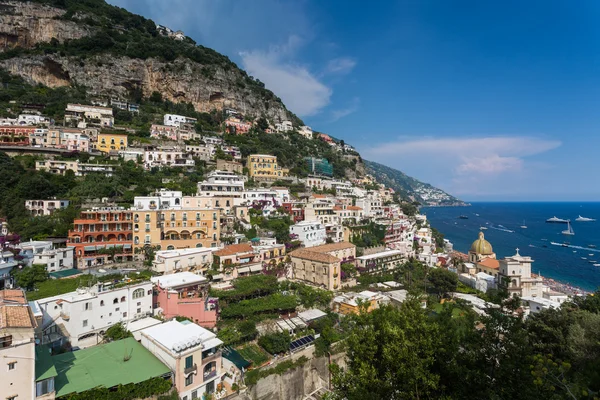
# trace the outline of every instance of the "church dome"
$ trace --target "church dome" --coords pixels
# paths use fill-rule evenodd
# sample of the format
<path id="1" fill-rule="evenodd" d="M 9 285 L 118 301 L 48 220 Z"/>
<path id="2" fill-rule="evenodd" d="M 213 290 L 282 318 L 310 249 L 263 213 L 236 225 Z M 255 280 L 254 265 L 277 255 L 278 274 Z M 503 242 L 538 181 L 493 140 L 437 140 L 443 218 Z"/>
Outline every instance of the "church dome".
<path id="1" fill-rule="evenodd" d="M 484 255 L 489 255 L 493 254 L 493 250 L 492 246 L 488 241 L 484 239 L 484 234 L 483 232 L 479 232 L 479 238 L 472 243 L 470 250 L 470 252 L 477 254 Z"/>

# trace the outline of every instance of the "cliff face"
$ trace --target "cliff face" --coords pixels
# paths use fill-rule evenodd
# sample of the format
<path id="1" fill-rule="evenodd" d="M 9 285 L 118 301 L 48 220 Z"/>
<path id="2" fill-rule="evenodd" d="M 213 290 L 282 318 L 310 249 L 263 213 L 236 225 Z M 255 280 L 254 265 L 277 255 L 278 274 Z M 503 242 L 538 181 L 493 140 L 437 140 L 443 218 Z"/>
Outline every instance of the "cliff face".
<path id="1" fill-rule="evenodd" d="M 156 90 L 166 99 L 176 102 L 188 102 L 193 104 L 197 111 L 208 112 L 214 109 L 221 110 L 226 107 L 234 108 L 244 114 L 258 116 L 264 115 L 272 121 L 289 120 L 290 116 L 284 105 L 274 96 L 266 97 L 259 91 L 253 90 L 250 85 L 244 84 L 245 76 L 239 68 L 225 68 L 217 64 L 204 65 L 181 56 L 169 63 L 157 58 L 132 58 L 124 56 L 113 56 L 109 51 L 83 58 L 65 55 L 61 51 L 45 55 L 38 52 L 21 52 L 11 58 L 4 57 L 0 62 L 0 67 L 23 78 L 31 84 L 41 84 L 51 87 L 75 85 L 85 86 L 92 95 L 127 99 L 133 90 L 149 97 Z M 85 19 L 93 17 L 86 14 L 80 15 L 78 21 L 59 18 L 65 14 L 65 10 L 28 2 L 9 2 L 0 0 L 0 53 L 16 47 L 29 49 L 42 42 L 49 42 L 54 38 L 61 42 L 78 39 L 95 34 L 97 29 L 84 23 Z"/>
<path id="2" fill-rule="evenodd" d="M 55 8 L 35 3 L 13 2 L 6 2 L 2 1 L 0 4 L 0 52 L 17 46 L 27 48 L 32 48 L 36 43 L 43 42 L 50 42 L 51 38 L 56 38 L 60 43 L 67 39 L 78 39 L 90 34 L 90 29 L 71 21 L 62 20 L 57 18 L 65 14 L 65 10 Z"/>

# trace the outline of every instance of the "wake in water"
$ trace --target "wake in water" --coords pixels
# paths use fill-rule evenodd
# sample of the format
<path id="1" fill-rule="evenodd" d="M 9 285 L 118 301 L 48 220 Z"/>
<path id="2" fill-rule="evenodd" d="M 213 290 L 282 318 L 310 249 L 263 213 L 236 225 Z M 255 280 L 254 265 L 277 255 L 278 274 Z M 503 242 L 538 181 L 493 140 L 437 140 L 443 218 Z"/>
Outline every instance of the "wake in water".
<path id="1" fill-rule="evenodd" d="M 516 231 L 505 228 L 501 225 L 500 225 L 497 227 L 490 225 L 490 229 L 493 229 L 501 231 L 510 233 L 514 233 Z"/>
<path id="2" fill-rule="evenodd" d="M 600 254 L 600 250 L 587 247 L 572 245 L 565 244 L 563 243 L 551 242 L 551 244 L 556 246 L 565 247 L 576 249 L 585 250 L 592 252 L 599 252 Z"/>

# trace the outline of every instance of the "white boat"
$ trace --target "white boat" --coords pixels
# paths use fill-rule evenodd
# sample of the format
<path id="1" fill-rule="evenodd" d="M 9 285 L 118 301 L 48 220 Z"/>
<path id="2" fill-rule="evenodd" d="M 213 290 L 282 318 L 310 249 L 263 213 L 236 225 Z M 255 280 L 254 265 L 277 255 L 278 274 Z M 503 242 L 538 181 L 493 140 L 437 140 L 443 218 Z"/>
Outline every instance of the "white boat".
<path id="1" fill-rule="evenodd" d="M 593 255 L 595 254 L 592 253 L 588 254 L 588 256 L 595 256 Z"/>
<path id="2" fill-rule="evenodd" d="M 553 217 L 546 220 L 547 223 L 566 223 L 569 221 L 564 219 L 558 218 L 555 216 L 553 216 Z"/>
<path id="3" fill-rule="evenodd" d="M 475 216 L 479 217 L 479 214 L 476 213 Z"/>
<path id="4" fill-rule="evenodd" d="M 567 221 L 568 226 L 567 230 L 563 230 L 562 233 L 564 235 L 575 235 L 575 234 L 570 224 L 570 221 Z"/>
<path id="5" fill-rule="evenodd" d="M 522 225 L 519 227 L 522 229 L 527 229 L 527 227 L 525 223 L 525 220 L 524 220 Z"/>
<path id="6" fill-rule="evenodd" d="M 582 260 L 587 260 L 587 258 L 585 257 L 581 257 Z"/>
<path id="7" fill-rule="evenodd" d="M 592 222 L 596 221 L 596 219 L 583 217 L 580 215 L 575 220 L 575 221 L 580 222 Z"/>
<path id="8" fill-rule="evenodd" d="M 598 267 L 600 267 L 600 263 L 595 263 L 597 264 L 593 264 L 593 266 Z"/>
<path id="9" fill-rule="evenodd" d="M 484 226 L 482 226 L 481 225 L 480 230 L 487 230 L 488 228 Z"/>

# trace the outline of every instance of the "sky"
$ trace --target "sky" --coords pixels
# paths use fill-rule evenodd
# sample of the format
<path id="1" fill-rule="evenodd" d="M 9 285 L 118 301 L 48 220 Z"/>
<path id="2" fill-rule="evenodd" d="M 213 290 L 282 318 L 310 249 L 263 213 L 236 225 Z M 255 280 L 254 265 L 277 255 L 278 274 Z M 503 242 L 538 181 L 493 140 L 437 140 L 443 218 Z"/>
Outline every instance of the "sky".
<path id="1" fill-rule="evenodd" d="M 327 133 L 356 147 L 364 158 L 391 166 L 468 201 L 600 201 L 600 185 L 596 185 L 596 175 L 600 173 L 600 32 L 600 2 L 593 0 L 570 1 L 467 1 L 421 0 L 388 2 L 292 0 L 108 0 L 113 3 L 176 30 L 182 30 L 198 43 L 223 53 L 251 75 L 261 80 L 314 130 Z"/>

